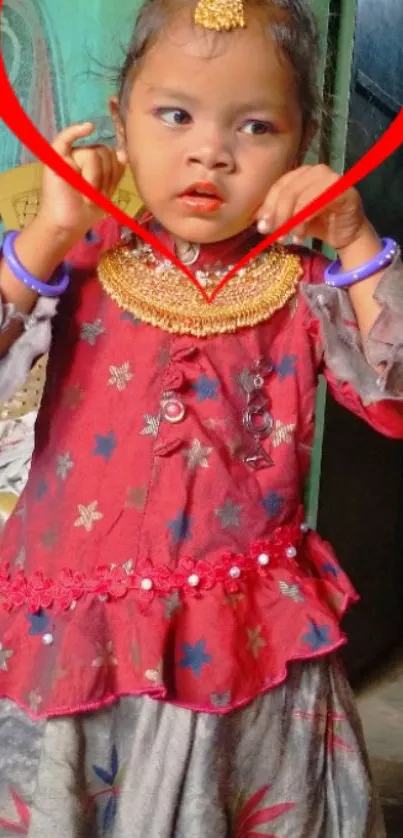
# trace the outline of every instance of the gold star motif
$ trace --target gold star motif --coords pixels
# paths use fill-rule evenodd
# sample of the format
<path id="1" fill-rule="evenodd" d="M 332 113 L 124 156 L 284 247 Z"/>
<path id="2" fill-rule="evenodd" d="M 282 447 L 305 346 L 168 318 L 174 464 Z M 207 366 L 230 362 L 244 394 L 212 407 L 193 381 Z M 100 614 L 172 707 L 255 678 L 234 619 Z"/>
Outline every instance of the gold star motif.
<path id="1" fill-rule="evenodd" d="M 38 689 L 30 691 L 29 698 L 29 704 L 30 708 L 33 713 L 37 713 L 41 704 L 43 700 L 40 694 Z"/>
<path id="2" fill-rule="evenodd" d="M 68 407 L 73 410 L 79 406 L 83 399 L 84 395 L 81 389 L 78 385 L 73 385 L 66 390 L 63 397 L 63 403 Z"/>
<path id="3" fill-rule="evenodd" d="M 104 647 L 98 642 L 95 643 L 96 648 L 98 653 L 97 657 L 92 661 L 92 667 L 99 668 L 103 668 L 107 669 L 112 666 L 117 666 L 118 662 L 114 654 L 113 645 L 112 641 L 108 641 L 105 647 Z"/>
<path id="4" fill-rule="evenodd" d="M 14 653 L 12 650 L 4 648 L 2 644 L 0 642 L 0 670 L 3 671 L 8 671 L 8 666 L 7 661 L 11 658 Z"/>
<path id="5" fill-rule="evenodd" d="M 156 669 L 150 669 L 146 670 L 145 674 L 145 678 L 152 683 L 157 685 L 162 683 L 163 677 L 163 664 L 161 660 Z"/>
<path id="6" fill-rule="evenodd" d="M 127 385 L 133 378 L 133 374 L 131 370 L 131 366 L 129 360 L 118 366 L 109 366 L 110 377 L 108 381 L 108 386 L 115 386 L 120 392 L 126 389 Z"/>
<path id="7" fill-rule="evenodd" d="M 147 491 L 146 487 L 128 487 L 127 494 L 126 507 L 134 507 L 140 511 L 142 511 L 144 507 L 146 498 Z"/>
<path id="8" fill-rule="evenodd" d="M 75 527 L 83 526 L 86 532 L 91 532 L 93 528 L 94 522 L 101 520 L 104 517 L 102 513 L 97 510 L 98 501 L 94 501 L 86 506 L 78 503 L 78 510 L 80 515 L 74 523 Z"/>
<path id="9" fill-rule="evenodd" d="M 191 444 L 190 448 L 184 450 L 184 455 L 188 461 L 188 469 L 193 470 L 199 467 L 205 468 L 209 467 L 208 457 L 212 454 L 213 448 L 211 447 L 203 446 L 200 440 L 194 439 Z"/>
<path id="10" fill-rule="evenodd" d="M 284 424 L 279 420 L 275 420 L 275 426 L 273 432 L 272 439 L 272 443 L 274 447 L 278 447 L 279 445 L 284 444 L 290 445 L 292 441 L 292 435 L 295 431 L 296 427 L 295 423 Z"/>
<path id="11" fill-rule="evenodd" d="M 258 625 L 255 629 L 247 628 L 247 632 L 248 638 L 247 647 L 251 652 L 253 656 L 257 659 L 259 656 L 260 651 L 259 650 L 267 645 L 266 641 L 264 639 L 261 635 L 262 627 Z"/>
<path id="12" fill-rule="evenodd" d="M 230 593 L 226 595 L 225 595 L 224 599 L 225 601 L 230 607 L 235 609 L 238 605 L 245 597 L 245 595 L 241 592 L 234 593 Z"/>

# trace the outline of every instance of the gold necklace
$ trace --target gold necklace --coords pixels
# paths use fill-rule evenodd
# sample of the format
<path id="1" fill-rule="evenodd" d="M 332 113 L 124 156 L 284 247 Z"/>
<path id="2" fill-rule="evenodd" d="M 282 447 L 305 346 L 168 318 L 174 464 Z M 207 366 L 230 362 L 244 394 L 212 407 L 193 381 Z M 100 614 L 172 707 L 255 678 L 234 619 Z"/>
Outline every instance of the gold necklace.
<path id="1" fill-rule="evenodd" d="M 138 241 L 134 247 L 127 244 L 120 244 L 102 255 L 98 269 L 99 280 L 106 293 L 121 307 L 143 321 L 175 334 L 189 334 L 200 337 L 230 332 L 265 321 L 284 305 L 295 293 L 303 271 L 299 257 L 288 252 L 284 247 L 276 246 L 261 254 L 236 273 L 209 303 L 191 281 L 169 260 L 159 260 L 149 245 Z M 227 273 L 231 270 L 231 266 L 219 270 L 195 272 L 195 276 L 202 287 L 210 292 L 210 298 Z"/>

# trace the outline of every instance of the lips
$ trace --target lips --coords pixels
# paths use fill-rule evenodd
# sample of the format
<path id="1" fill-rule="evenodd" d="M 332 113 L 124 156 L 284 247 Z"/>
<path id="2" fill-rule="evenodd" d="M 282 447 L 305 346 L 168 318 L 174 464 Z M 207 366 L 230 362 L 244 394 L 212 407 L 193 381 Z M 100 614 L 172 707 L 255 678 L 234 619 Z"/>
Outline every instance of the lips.
<path id="1" fill-rule="evenodd" d="M 215 185 L 209 182 L 197 182 L 188 187 L 179 197 L 181 202 L 189 209 L 198 212 L 204 213 L 213 212 L 219 209 L 224 201 L 223 197 Z"/>

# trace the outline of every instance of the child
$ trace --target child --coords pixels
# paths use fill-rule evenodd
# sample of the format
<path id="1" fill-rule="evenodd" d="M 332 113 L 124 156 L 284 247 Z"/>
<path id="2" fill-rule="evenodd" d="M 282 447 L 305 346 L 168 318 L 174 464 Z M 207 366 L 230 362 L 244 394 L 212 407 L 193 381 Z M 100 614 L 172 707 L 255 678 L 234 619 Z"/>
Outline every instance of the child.
<path id="1" fill-rule="evenodd" d="M 334 652 L 345 642 L 338 621 L 356 595 L 328 545 L 304 525 L 300 500 L 312 445 L 315 385 L 322 370 L 336 399 L 385 435 L 403 438 L 400 286 L 403 276 L 397 245 L 380 241 L 364 215 L 357 192 L 351 189 L 295 233 L 299 240 L 313 235 L 337 250 L 340 260 L 329 270 L 324 258 L 300 246 L 271 248 L 251 261 L 208 303 L 177 267 L 138 239 L 122 240 L 118 225 L 68 186 L 47 170 L 38 217 L 19 235 L 5 238 L 0 277 L 3 301 L 1 348 L 2 398 L 21 382 L 34 358 L 47 350 L 52 338 L 46 388 L 36 427 L 36 445 L 29 481 L 2 540 L 0 635 L 0 836 L 151 838 L 377 838 L 384 835 L 353 700 Z M 99 147 L 75 148 L 74 142 L 91 134 L 91 125 L 68 127 L 55 141 L 55 149 L 92 184 L 110 197 L 128 161 L 145 206 L 144 226 L 189 266 L 209 295 L 229 268 L 259 241 L 338 179 L 327 167 L 301 165 L 314 131 L 318 100 L 315 85 L 317 38 L 311 15 L 301 0 L 167 2 L 147 0 L 141 10 L 111 110 L 117 130 L 118 152 Z M 65 266 L 55 269 L 67 258 L 72 268 L 69 290 Z"/>

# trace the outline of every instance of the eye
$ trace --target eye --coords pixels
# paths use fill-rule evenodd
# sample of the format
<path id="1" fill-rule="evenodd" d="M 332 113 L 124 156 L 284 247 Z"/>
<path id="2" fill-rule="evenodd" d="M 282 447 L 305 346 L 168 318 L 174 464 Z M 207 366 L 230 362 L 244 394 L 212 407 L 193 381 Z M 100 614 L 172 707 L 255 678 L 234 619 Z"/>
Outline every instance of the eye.
<path id="1" fill-rule="evenodd" d="M 192 118 L 188 112 L 180 108 L 159 108 L 156 110 L 156 114 L 161 121 L 170 126 L 180 126 L 189 124 Z"/>
<path id="2" fill-rule="evenodd" d="M 243 124 L 241 130 L 245 133 L 251 135 L 260 135 L 271 134 L 276 133 L 276 129 L 272 123 L 259 120 L 249 120 Z"/>

